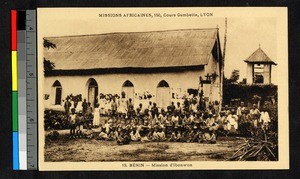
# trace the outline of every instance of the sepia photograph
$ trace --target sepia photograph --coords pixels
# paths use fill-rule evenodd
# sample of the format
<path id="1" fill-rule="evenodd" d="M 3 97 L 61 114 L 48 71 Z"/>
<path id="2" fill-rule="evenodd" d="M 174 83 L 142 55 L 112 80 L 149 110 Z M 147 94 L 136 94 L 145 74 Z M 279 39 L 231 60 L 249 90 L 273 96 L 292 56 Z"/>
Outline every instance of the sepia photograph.
<path id="1" fill-rule="evenodd" d="M 287 77 L 287 25 L 285 8 L 172 8 L 74 8 L 39 8 L 38 13 L 39 114 L 39 158 L 41 170 L 65 169 L 92 170 L 140 170 L 225 169 L 240 168 L 238 169 L 288 168 L 288 121 L 287 106 L 288 102 Z M 245 9 L 252 13 L 246 13 Z"/>

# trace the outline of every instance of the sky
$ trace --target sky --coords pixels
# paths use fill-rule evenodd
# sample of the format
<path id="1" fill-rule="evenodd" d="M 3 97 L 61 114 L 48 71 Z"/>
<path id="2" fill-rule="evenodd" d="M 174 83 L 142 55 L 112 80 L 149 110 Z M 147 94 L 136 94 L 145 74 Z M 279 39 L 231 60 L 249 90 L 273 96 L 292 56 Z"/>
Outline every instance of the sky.
<path id="1" fill-rule="evenodd" d="M 185 8 L 177 9 L 158 9 L 154 10 L 141 8 L 137 9 L 82 9 L 46 9 L 38 10 L 38 31 L 39 37 L 67 36 L 74 35 L 99 34 L 103 33 L 122 32 L 130 32 L 153 31 L 179 29 L 206 28 L 219 28 L 219 32 L 222 52 L 224 48 L 225 18 L 228 14 L 225 10 L 221 14 L 218 10 L 217 14 L 211 10 L 207 11 L 204 9 L 189 9 Z M 225 59 L 225 77 L 229 78 L 234 69 L 240 70 L 240 80 L 246 77 L 246 63 L 243 61 L 248 58 L 252 53 L 260 47 L 276 64 L 277 62 L 277 42 L 278 30 L 276 24 L 276 18 L 267 16 L 256 16 L 252 17 L 250 13 L 244 13 L 245 15 L 230 17 L 227 18 L 227 41 Z M 163 14 L 194 13 L 199 13 L 212 12 L 215 14 L 211 17 L 197 17 L 185 18 L 173 17 L 151 18 L 127 17 L 119 17 L 121 18 L 111 17 L 107 18 L 99 17 L 99 13 L 160 13 L 163 17 Z M 277 84 L 277 80 L 276 75 L 272 75 L 272 83 Z M 277 66 L 273 66 L 272 70 L 272 74 L 277 74 Z"/>

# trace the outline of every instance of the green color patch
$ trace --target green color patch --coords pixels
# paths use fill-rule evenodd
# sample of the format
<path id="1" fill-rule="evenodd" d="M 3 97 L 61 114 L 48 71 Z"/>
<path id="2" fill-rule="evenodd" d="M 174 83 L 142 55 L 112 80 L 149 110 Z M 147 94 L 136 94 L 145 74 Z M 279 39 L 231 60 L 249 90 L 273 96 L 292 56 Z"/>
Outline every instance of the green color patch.
<path id="1" fill-rule="evenodd" d="M 18 130 L 18 93 L 17 91 L 13 91 L 12 94 L 12 124 L 13 132 L 17 132 Z"/>

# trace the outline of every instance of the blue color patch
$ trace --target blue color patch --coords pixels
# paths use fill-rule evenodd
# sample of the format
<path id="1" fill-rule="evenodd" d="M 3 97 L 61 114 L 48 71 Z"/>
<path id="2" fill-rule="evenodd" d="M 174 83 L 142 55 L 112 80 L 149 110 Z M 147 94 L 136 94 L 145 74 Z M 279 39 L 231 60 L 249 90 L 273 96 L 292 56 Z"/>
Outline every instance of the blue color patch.
<path id="1" fill-rule="evenodd" d="M 18 138 L 18 132 L 13 132 L 13 170 L 19 170 L 19 153 Z"/>

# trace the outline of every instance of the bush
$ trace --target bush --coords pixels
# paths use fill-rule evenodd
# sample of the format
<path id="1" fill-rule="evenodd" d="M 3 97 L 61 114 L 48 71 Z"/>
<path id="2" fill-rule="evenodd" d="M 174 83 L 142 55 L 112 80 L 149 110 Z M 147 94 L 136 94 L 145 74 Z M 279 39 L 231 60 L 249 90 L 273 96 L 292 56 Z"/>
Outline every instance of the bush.
<path id="1" fill-rule="evenodd" d="M 273 96 L 276 102 L 277 100 L 277 95 L 278 87 L 275 85 L 254 85 L 236 84 L 224 84 L 223 89 L 223 104 L 226 105 L 230 105 L 231 100 L 234 99 L 240 99 L 246 103 L 244 104 L 253 103 L 254 103 L 253 96 L 257 95 L 261 97 L 261 104 L 263 105 L 265 101 L 269 101 L 271 96 Z"/>
<path id="2" fill-rule="evenodd" d="M 59 133 L 55 130 L 51 132 L 47 135 L 48 140 L 49 139 L 52 140 L 58 140 L 59 138 Z"/>
<path id="3" fill-rule="evenodd" d="M 68 115 L 67 117 L 64 113 L 64 112 L 52 110 L 45 110 L 44 113 L 44 128 L 45 130 L 52 129 L 58 130 L 63 129 L 68 129 L 69 127 Z"/>

